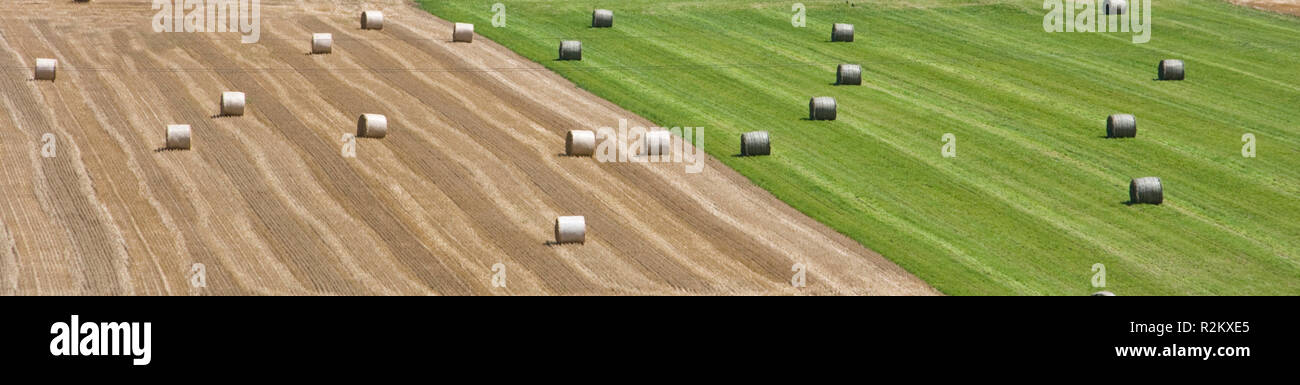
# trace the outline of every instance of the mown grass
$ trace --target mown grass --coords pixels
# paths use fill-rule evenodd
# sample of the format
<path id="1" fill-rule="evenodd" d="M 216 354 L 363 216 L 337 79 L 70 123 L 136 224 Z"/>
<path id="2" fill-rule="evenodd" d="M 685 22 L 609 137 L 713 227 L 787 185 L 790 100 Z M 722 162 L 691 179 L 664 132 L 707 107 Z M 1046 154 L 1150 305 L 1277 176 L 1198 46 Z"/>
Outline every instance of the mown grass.
<path id="1" fill-rule="evenodd" d="M 705 126 L 704 149 L 803 212 L 863 243 L 948 294 L 1088 294 L 1095 262 L 1106 266 L 1107 289 L 1122 295 L 1215 294 L 1300 294 L 1300 56 L 1300 20 L 1211 1 L 1157 1 L 1151 42 L 1134 45 L 1131 33 L 1045 33 L 1042 1 L 805 1 L 808 27 L 791 27 L 791 1 L 420 1 L 428 11 L 447 20 L 476 23 L 476 31 L 553 70 L 588 90 L 664 126 Z M 1126 205 L 1129 178 L 1158 175 L 1165 182 L 1165 205 Z M 773 157 L 737 158 L 739 133 L 754 130 L 772 131 Z M 1137 139 L 1105 140 L 1105 117 L 1113 113 L 1135 113 L 1140 124 Z M 805 121 L 809 97 L 834 96 L 840 105 L 838 121 Z M 1175 57 L 1187 62 L 1186 82 L 1154 82 L 1156 62 Z M 835 65 L 854 62 L 864 66 L 864 87 L 833 86 Z M 555 61 L 560 39 L 583 40 L 583 62 Z M 855 23 L 856 43 L 829 43 L 832 22 Z M 592 8 L 613 8 L 616 17 L 613 29 L 588 28 Z M 940 150 L 945 132 L 957 136 L 957 158 L 942 158 Z M 1241 157 L 1243 133 L 1257 136 L 1258 157 Z M 506 4 L 506 27 L 492 27 L 492 3 Z"/>

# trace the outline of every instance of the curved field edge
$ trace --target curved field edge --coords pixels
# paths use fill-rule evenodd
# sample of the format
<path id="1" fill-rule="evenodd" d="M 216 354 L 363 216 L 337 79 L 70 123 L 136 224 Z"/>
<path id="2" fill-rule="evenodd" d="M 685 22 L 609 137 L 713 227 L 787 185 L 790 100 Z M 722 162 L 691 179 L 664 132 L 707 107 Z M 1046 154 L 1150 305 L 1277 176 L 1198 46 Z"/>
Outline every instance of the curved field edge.
<path id="1" fill-rule="evenodd" d="M 1296 67 L 1300 27 L 1295 19 L 1208 0 L 1157 2 L 1150 43 L 1133 44 L 1132 33 L 1045 33 L 1041 1 L 941 1 L 881 2 L 806 1 L 806 28 L 791 27 L 791 1 L 618 1 L 604 6 L 615 10 L 614 29 L 589 29 L 592 1 L 505 1 L 505 27 L 492 27 L 494 1 L 419 1 L 422 7 L 445 20 L 474 23 L 477 32 L 545 66 L 590 91 L 663 126 L 703 126 L 705 150 L 792 206 L 877 251 L 947 294 L 1085 294 L 1092 291 L 1093 264 L 1105 264 L 1107 289 L 1122 294 L 1300 294 L 1300 199 L 1300 68 Z M 1160 176 L 1166 185 L 1165 205 L 1126 205 L 1128 180 L 1140 176 Z M 773 157 L 737 158 L 739 133 L 754 130 L 772 131 Z M 1133 140 L 1105 140 L 1104 118 L 1111 113 L 1135 113 L 1140 134 Z M 834 96 L 839 102 L 839 121 L 805 121 L 809 96 Z M 1187 82 L 1154 82 L 1156 62 L 1177 57 L 1188 63 Z M 833 87 L 836 64 L 861 63 L 864 86 Z M 564 38 L 584 41 L 583 62 L 555 61 L 557 47 Z M 856 43 L 829 43 L 830 26 L 837 21 L 857 24 Z M 940 150 L 947 132 L 957 137 L 957 158 L 942 158 Z M 1242 134 L 1256 136 L 1258 157 L 1242 158 Z"/>

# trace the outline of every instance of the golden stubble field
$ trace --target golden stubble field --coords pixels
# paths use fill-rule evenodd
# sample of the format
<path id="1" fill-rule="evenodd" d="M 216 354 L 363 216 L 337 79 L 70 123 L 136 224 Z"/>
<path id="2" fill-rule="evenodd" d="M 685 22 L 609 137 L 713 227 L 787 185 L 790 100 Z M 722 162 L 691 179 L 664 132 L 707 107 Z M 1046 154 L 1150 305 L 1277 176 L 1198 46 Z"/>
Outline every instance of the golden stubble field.
<path id="1" fill-rule="evenodd" d="M 54 0 L 0 2 L 0 160 L 4 165 L 0 181 L 0 293 L 8 295 L 103 295 L 812 294 L 937 295 L 931 287 L 877 254 L 797 212 L 710 157 L 702 173 L 686 174 L 681 164 L 611 163 L 562 156 L 566 130 L 616 126 L 620 117 L 645 127 L 654 125 L 576 87 L 571 83 L 481 36 L 471 44 L 451 44 L 451 25 L 399 0 L 366 2 L 386 15 L 383 31 L 360 30 L 358 1 L 262 1 L 260 42 L 241 45 L 239 33 L 156 33 L 150 25 L 155 13 L 147 0 L 97 0 L 89 4 Z M 360 113 L 387 114 L 390 132 L 385 139 L 356 139 L 356 158 L 342 156 L 343 134 L 353 133 Z M 588 232 L 586 244 L 551 245 L 553 220 L 560 215 L 586 215 Z M 191 124 L 194 146 L 189 151 L 162 151 L 166 124 Z M 243 117 L 215 117 L 222 91 L 242 91 L 248 95 L 248 112 Z M 56 82 L 32 80 L 35 58 L 58 58 L 59 70 Z M 307 55 L 314 31 L 334 34 L 334 52 L 329 55 Z M 793 265 L 807 266 L 807 288 L 793 288 Z M 493 264 L 506 266 L 506 287 L 492 286 Z M 205 287 L 193 286 L 195 264 L 202 264 Z M 56 156 L 41 156 L 51 133 Z M 716 122 L 668 122 L 675 125 L 710 126 Z"/>

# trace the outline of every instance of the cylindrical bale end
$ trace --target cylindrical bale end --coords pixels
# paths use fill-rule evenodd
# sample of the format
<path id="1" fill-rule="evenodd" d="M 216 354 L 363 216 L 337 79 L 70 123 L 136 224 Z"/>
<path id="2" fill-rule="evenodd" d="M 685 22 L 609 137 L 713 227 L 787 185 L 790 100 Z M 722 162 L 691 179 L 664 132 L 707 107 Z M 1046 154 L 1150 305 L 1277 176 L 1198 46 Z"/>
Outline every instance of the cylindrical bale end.
<path id="1" fill-rule="evenodd" d="M 598 9 L 593 11 L 591 27 L 596 28 L 610 28 L 613 24 L 613 12 L 610 10 Z"/>
<path id="2" fill-rule="evenodd" d="M 453 34 L 453 42 L 459 42 L 472 43 L 474 32 L 474 25 L 467 23 L 455 23 Z"/>
<path id="3" fill-rule="evenodd" d="M 836 85 L 861 85 L 861 76 L 862 70 L 860 65 L 854 64 L 839 64 L 837 68 Z"/>
<path id="4" fill-rule="evenodd" d="M 220 114 L 223 116 L 241 116 L 244 114 L 245 106 L 245 94 L 241 92 L 223 92 L 220 101 Z"/>
<path id="5" fill-rule="evenodd" d="M 332 34 L 328 33 L 314 33 L 312 36 L 312 47 L 311 54 L 327 54 L 332 52 Z"/>
<path id="6" fill-rule="evenodd" d="M 371 30 L 380 30 L 383 28 L 384 18 L 382 11 L 363 11 L 361 14 L 361 28 Z"/>
<path id="7" fill-rule="evenodd" d="M 378 114 L 363 114 L 358 118 L 357 131 L 357 137 L 374 138 L 382 138 L 386 136 L 387 128 L 387 121 L 386 116 Z"/>
<path id="8" fill-rule="evenodd" d="M 1132 179 L 1130 185 L 1130 203 L 1137 204 L 1161 204 L 1163 201 L 1163 190 L 1160 178 L 1156 177 L 1144 177 Z"/>
<path id="9" fill-rule="evenodd" d="M 572 130 L 567 132 L 565 145 L 566 151 L 566 155 L 571 156 L 593 156 L 596 145 L 595 132 L 587 130 Z"/>
<path id="10" fill-rule="evenodd" d="M 167 149 L 191 149 L 191 127 L 188 125 L 168 125 L 166 128 L 166 132 L 165 145 Z"/>
<path id="11" fill-rule="evenodd" d="M 1106 128 L 1108 138 L 1131 138 L 1136 136 L 1137 125 L 1134 115 L 1128 114 L 1113 114 L 1108 117 Z"/>
<path id="12" fill-rule="evenodd" d="M 672 154 L 672 135 L 670 131 L 659 131 L 649 131 L 644 133 L 639 150 L 640 155 L 651 156 L 666 156 Z"/>
<path id="13" fill-rule="evenodd" d="M 555 243 L 561 244 L 566 243 L 585 243 L 585 217 L 581 216 L 561 216 L 556 218 L 554 231 L 555 235 Z"/>
<path id="14" fill-rule="evenodd" d="M 854 24 L 836 23 L 833 26 L 831 41 L 836 42 L 854 42 Z"/>
<path id="15" fill-rule="evenodd" d="M 1158 78 L 1161 80 L 1184 80 L 1184 64 L 1181 60 L 1173 59 L 1167 59 L 1160 62 L 1158 66 Z"/>
<path id="16" fill-rule="evenodd" d="M 1106 0 L 1103 4 L 1104 13 L 1108 15 L 1121 15 L 1127 13 L 1127 5 L 1125 0 Z"/>
<path id="17" fill-rule="evenodd" d="M 754 132 L 746 132 L 741 135 L 741 156 L 763 156 L 770 155 L 770 137 L 768 131 L 756 131 Z"/>
<path id="18" fill-rule="evenodd" d="M 39 58 L 35 62 L 34 77 L 37 80 L 48 80 L 52 81 L 55 80 L 57 73 L 57 59 Z"/>
<path id="19" fill-rule="evenodd" d="M 812 120 L 835 120 L 837 115 L 835 98 L 829 97 L 815 97 L 810 100 L 809 107 L 810 112 L 809 119 Z"/>
<path id="20" fill-rule="evenodd" d="M 567 41 L 562 41 L 559 50 L 559 60 L 574 60 L 578 61 L 582 60 L 582 46 L 580 41 L 566 40 Z"/>

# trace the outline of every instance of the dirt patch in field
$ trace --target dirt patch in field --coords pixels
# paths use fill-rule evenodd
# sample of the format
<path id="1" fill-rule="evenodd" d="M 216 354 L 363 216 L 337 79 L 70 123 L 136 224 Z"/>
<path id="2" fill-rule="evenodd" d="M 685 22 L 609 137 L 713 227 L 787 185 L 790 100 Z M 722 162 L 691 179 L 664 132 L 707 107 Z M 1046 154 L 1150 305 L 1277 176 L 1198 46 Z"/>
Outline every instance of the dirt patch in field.
<path id="1" fill-rule="evenodd" d="M 1232 3 L 1239 5 L 1247 6 L 1258 9 L 1293 15 L 1300 16 L 1300 0 L 1228 0 Z"/>

